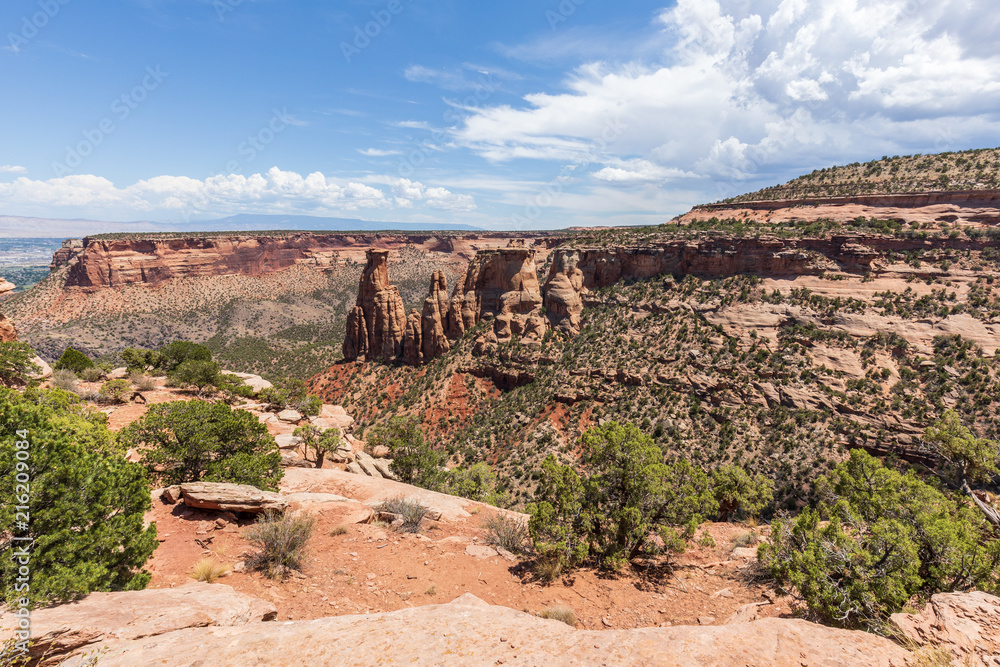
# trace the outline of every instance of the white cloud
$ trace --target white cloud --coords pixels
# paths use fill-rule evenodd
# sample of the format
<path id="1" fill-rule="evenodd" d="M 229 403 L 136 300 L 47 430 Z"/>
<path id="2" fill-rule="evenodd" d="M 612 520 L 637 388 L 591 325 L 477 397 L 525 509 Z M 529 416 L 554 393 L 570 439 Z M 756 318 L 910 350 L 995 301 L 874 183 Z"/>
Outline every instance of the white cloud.
<path id="1" fill-rule="evenodd" d="M 607 166 L 593 173 L 594 178 L 607 182 L 620 183 L 662 182 L 684 178 L 698 178 L 698 174 L 692 172 L 674 168 L 667 168 L 644 159 L 635 159 L 631 160 L 618 160 L 611 166 Z"/>
<path id="2" fill-rule="evenodd" d="M 656 24 L 662 29 L 659 56 L 615 64 L 599 62 L 582 65 L 564 82 L 565 92 L 538 92 L 524 96 L 522 105 L 495 105 L 469 110 L 469 117 L 454 132 L 455 142 L 494 162 L 525 158 L 603 165 L 592 174 L 596 180 L 614 184 L 661 183 L 690 172 L 723 183 L 713 195 L 735 194 L 753 181 L 774 182 L 822 165 L 890 154 L 996 145 L 1000 127 L 1000 44 L 993 34 L 1000 25 L 992 0 L 827 0 L 823 2 L 788 0 L 748 3 L 744 0 L 679 0 L 676 6 L 659 14 Z"/>
<path id="3" fill-rule="evenodd" d="M 397 150 L 387 150 L 372 148 L 361 150 L 360 148 L 357 152 L 369 157 L 383 157 L 403 154 L 402 152 Z"/>
<path id="4" fill-rule="evenodd" d="M 0 173 L 15 173 L 20 174 L 27 173 L 28 169 L 22 166 L 12 165 L 0 165 Z"/>
<path id="5" fill-rule="evenodd" d="M 412 181 L 401 177 L 393 183 L 394 194 L 397 202 L 402 202 L 401 206 L 409 208 L 414 200 L 421 201 L 429 208 L 440 210 L 459 211 L 472 211 L 477 209 L 474 198 L 468 195 L 454 193 L 444 187 L 426 187 L 421 183 Z"/>
<path id="6" fill-rule="evenodd" d="M 331 213 L 372 209 L 411 208 L 413 199 L 422 201 L 427 208 L 459 211 L 475 210 L 476 206 L 472 196 L 452 192 L 443 188 L 428 188 L 419 183 L 397 178 L 392 193 L 370 184 L 332 179 L 319 172 L 303 175 L 274 167 L 265 173 L 246 176 L 235 174 L 213 176 L 202 180 L 179 176 L 159 176 L 122 187 L 105 178 L 93 175 L 74 175 L 42 181 L 21 177 L 7 183 L 0 183 L 0 201 L 7 210 L 37 210 L 70 209 L 94 214 L 112 212 L 118 216 L 229 214 L 239 212 L 272 213 Z"/>

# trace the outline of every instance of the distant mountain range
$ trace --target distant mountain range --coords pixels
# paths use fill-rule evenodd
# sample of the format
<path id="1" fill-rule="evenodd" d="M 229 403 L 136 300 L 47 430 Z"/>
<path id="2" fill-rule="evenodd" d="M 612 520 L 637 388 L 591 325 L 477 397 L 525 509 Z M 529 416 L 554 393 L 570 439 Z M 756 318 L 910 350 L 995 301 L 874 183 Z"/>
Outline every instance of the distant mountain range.
<path id="1" fill-rule="evenodd" d="M 11 216 L 0 216 L 0 238 L 80 238 L 84 236 L 106 233 L 148 232 L 250 231 L 277 230 L 330 231 L 367 231 L 388 230 L 411 231 L 446 230 L 459 231 L 483 231 L 478 227 L 463 224 L 415 223 L 370 221 L 358 219 L 294 215 L 290 216 L 241 214 L 218 219 L 187 222 L 158 222 L 150 221 L 116 222 L 74 219 L 70 220 Z"/>

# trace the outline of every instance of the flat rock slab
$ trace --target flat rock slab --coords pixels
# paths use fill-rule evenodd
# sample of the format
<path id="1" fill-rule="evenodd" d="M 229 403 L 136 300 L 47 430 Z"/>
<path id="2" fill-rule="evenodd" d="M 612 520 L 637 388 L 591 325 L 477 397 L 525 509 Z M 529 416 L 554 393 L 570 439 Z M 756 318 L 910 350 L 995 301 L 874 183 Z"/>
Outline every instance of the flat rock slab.
<path id="1" fill-rule="evenodd" d="M 468 593 L 449 604 L 418 607 L 392 612 L 229 628 L 215 627 L 184 629 L 149 640 L 116 641 L 103 644 L 100 667 L 149 665 L 233 667 L 258 664 L 279 667 L 329 665 L 438 665 L 455 666 L 486 665 L 607 666 L 743 667 L 747 665 L 904 667 L 909 653 L 886 639 L 865 633 L 830 628 L 795 619 L 766 619 L 752 623 L 705 627 L 678 627 L 596 631 L 575 630 L 564 623 L 485 603 Z M 82 667 L 81 659 L 72 659 L 65 667 Z"/>
<path id="2" fill-rule="evenodd" d="M 946 593 L 933 595 L 929 602 L 919 614 L 908 614 L 898 613 L 891 616 L 891 623 L 897 626 L 905 637 L 922 646 L 934 646 L 948 651 L 952 658 L 952 664 L 991 667 L 1000 667 L 1000 598 L 980 591 L 967 593 Z"/>
<path id="3" fill-rule="evenodd" d="M 174 588 L 110 593 L 93 593 L 79 601 L 36 610 L 31 615 L 33 646 L 32 655 L 48 654 L 45 664 L 56 664 L 61 657 L 96 643 L 117 640 L 137 640 L 187 628 L 211 626 L 230 627 L 273 620 L 278 612 L 272 603 L 234 591 L 230 586 L 197 582 Z M 0 615 L 0 629 L 5 637 L 11 636 L 17 620 L 9 613 Z"/>
<path id="4" fill-rule="evenodd" d="M 195 482 L 181 485 L 181 493 L 185 505 L 193 508 L 226 511 L 259 513 L 269 511 L 284 512 L 289 504 L 276 493 L 266 492 L 249 485 L 226 483 Z"/>
<path id="5" fill-rule="evenodd" d="M 357 474 L 330 468 L 318 469 L 287 469 L 280 485 L 282 494 L 301 492 L 335 493 L 364 503 L 370 506 L 401 496 L 409 500 L 413 500 L 441 512 L 441 517 L 435 520 L 455 521 L 473 516 L 466 508 L 499 513 L 518 518 L 527 523 L 526 515 L 494 507 L 459 497 L 432 491 L 400 482 L 367 476 L 356 462 L 351 464 L 347 468 L 355 467 Z"/>

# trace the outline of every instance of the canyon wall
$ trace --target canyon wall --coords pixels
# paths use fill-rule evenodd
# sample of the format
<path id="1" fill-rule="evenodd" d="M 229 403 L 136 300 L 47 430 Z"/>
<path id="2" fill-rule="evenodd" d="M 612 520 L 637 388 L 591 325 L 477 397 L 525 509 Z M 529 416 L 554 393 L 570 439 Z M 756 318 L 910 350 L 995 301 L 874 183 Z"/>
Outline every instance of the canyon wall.
<path id="1" fill-rule="evenodd" d="M 1000 225 L 1000 190 L 971 190 L 906 194 L 864 195 L 845 197 L 812 198 L 722 203 L 699 205 L 676 220 L 682 223 L 713 217 L 722 219 L 761 216 L 772 222 L 796 219 L 803 220 L 829 219 L 840 222 L 847 222 L 860 216 L 884 219 L 904 219 L 911 222 L 930 223 L 956 223 L 976 227 Z"/>
<path id="2" fill-rule="evenodd" d="M 442 253 L 466 263 L 480 250 L 505 245 L 513 235 L 501 232 L 457 233 L 449 232 L 414 234 L 384 232 L 374 233 L 336 233 L 284 232 L 271 235 L 245 234 L 175 237 L 167 235 L 139 235 L 119 238 L 91 237 L 66 243 L 54 255 L 51 268 L 70 265 L 66 287 L 93 290 L 130 284 L 158 285 L 175 278 L 230 275 L 262 276 L 299 264 L 329 267 L 340 261 L 364 261 L 366 248 L 393 250 L 411 247 L 419 251 Z M 532 243 L 545 252 L 562 240 L 555 234 L 529 234 Z"/>
<path id="3" fill-rule="evenodd" d="M 586 293 L 592 289 L 609 286 L 617 282 L 646 279 L 659 275 L 685 276 L 692 275 L 703 278 L 748 274 L 770 277 L 816 276 L 827 273 L 877 274 L 886 263 L 888 254 L 932 250 L 981 250 L 996 244 L 991 241 L 943 238 L 927 239 L 856 235 L 835 235 L 825 238 L 788 239 L 771 237 L 736 237 L 720 235 L 649 243 L 641 246 L 581 247 L 563 247 L 554 249 L 549 273 L 543 288 L 547 316 L 553 328 L 570 333 L 578 332 Z"/>
<path id="4" fill-rule="evenodd" d="M 457 285 L 449 300 L 445 275 L 439 271 L 432 275 L 428 294 L 421 311 L 414 310 L 407 316 L 397 290 L 388 280 L 388 251 L 371 249 L 367 255 L 368 262 L 360 282 L 357 303 L 349 317 L 343 351 L 346 360 L 381 359 L 385 361 L 401 361 L 414 365 L 442 356 L 451 349 L 451 343 L 486 319 L 493 323 L 476 343 L 481 346 L 506 342 L 518 335 L 523 345 L 538 347 L 547 327 L 540 309 L 543 300 L 538 280 L 534 249 L 520 243 L 499 249 L 479 251 L 469 264 L 464 279 Z"/>

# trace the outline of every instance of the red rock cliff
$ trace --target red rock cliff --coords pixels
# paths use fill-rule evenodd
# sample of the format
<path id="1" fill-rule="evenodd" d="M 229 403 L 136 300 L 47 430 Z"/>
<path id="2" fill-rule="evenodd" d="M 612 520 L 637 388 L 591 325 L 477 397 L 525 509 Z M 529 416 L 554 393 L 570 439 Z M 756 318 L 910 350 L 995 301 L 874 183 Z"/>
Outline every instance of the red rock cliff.
<path id="1" fill-rule="evenodd" d="M 52 269 L 71 264 L 66 286 L 91 290 L 128 284 L 159 284 L 175 278 L 227 275 L 244 275 L 257 277 L 301 263 L 323 267 L 343 260 L 364 261 L 366 248 L 390 250 L 410 246 L 422 251 L 444 253 L 462 262 L 470 260 L 478 250 L 505 245 L 513 235 L 499 232 L 453 234 L 449 233 L 334 233 L 289 232 L 270 235 L 243 234 L 176 237 L 164 235 L 137 236 L 133 238 L 85 237 L 80 247 L 65 244 L 53 256 Z M 539 248 L 547 250 L 562 240 L 551 235 L 529 235 Z"/>
<path id="2" fill-rule="evenodd" d="M 345 359 L 380 359 L 386 361 L 395 361 L 402 355 L 407 323 L 404 304 L 398 289 L 390 283 L 388 275 L 388 250 L 368 249 L 367 254 L 367 263 L 360 281 L 356 306 L 349 314 L 343 350 Z"/>

